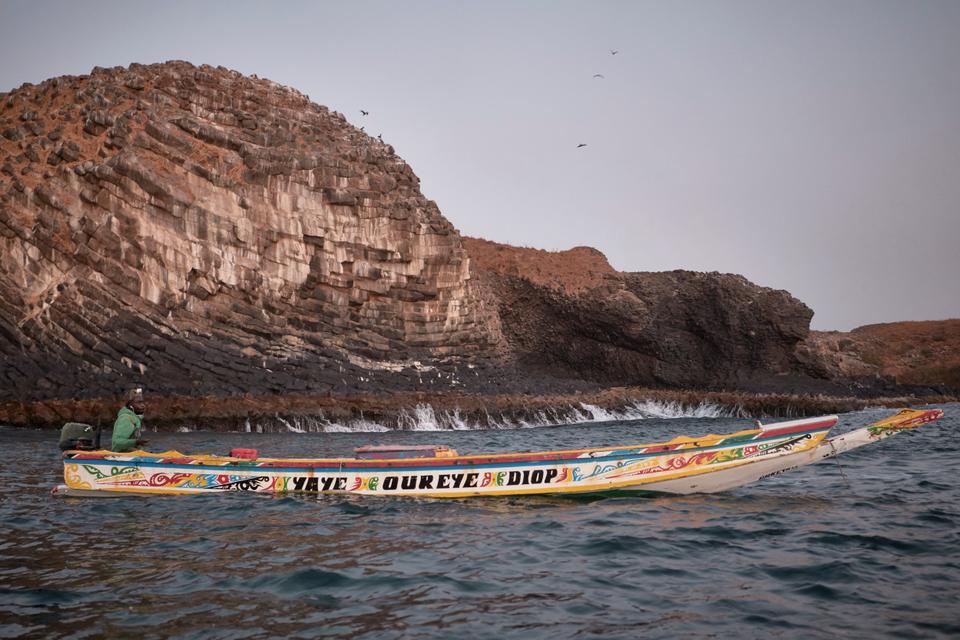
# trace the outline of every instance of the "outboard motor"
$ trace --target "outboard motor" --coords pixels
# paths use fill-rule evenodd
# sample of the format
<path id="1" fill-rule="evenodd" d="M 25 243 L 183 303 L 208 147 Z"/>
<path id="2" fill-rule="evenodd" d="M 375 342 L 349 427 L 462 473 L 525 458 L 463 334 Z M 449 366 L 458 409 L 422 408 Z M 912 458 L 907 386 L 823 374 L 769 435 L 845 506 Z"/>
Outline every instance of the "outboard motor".
<path id="1" fill-rule="evenodd" d="M 71 450 L 96 450 L 100 449 L 101 433 L 101 426 L 94 427 L 86 424 L 73 422 L 68 422 L 62 426 L 59 443 L 59 447 L 62 451 Z"/>

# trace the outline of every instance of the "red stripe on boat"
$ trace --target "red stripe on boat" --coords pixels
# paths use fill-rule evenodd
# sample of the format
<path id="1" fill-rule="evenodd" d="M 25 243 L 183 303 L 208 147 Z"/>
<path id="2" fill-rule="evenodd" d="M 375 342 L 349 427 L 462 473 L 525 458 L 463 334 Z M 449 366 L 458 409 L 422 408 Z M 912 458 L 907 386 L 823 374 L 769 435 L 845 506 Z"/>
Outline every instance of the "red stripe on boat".
<path id="1" fill-rule="evenodd" d="M 757 439 L 770 437 L 787 435 L 800 432 L 811 431 L 833 427 L 837 423 L 838 419 L 834 417 L 816 422 L 808 422 L 790 427 L 765 429 L 758 434 Z"/>

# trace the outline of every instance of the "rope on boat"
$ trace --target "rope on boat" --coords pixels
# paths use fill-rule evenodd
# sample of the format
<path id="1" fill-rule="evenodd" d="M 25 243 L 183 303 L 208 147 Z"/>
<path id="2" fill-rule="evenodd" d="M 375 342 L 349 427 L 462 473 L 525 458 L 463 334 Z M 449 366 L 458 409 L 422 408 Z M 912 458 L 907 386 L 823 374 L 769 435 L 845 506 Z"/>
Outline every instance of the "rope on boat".
<path id="1" fill-rule="evenodd" d="M 841 476 L 846 484 L 848 489 L 852 488 L 848 479 L 843 469 L 839 459 L 839 455 L 835 448 L 834 444 L 832 440 L 828 440 L 831 450 L 831 456 L 835 461 L 838 467 Z"/>

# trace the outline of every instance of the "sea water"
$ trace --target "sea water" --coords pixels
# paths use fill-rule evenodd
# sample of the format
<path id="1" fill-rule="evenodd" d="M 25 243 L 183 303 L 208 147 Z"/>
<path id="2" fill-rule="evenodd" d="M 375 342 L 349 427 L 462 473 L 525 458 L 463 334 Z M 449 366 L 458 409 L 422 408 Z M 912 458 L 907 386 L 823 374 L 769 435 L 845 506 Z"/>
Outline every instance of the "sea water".
<path id="1" fill-rule="evenodd" d="M 943 420 L 830 460 L 719 495 L 585 499 L 526 497 L 443 500 L 337 496 L 263 496 L 243 494 L 102 499 L 50 497 L 50 488 L 63 480 L 55 432 L 0 429 L 0 637 L 250 638 L 255 637 L 433 638 L 838 637 L 956 637 L 960 632 L 960 490 L 958 486 L 960 405 L 946 405 Z M 239 445 L 273 456 L 348 455 L 355 446 L 372 443 L 447 444 L 464 454 L 613 445 L 668 439 L 676 435 L 728 432 L 749 426 L 742 418 L 719 417 L 623 420 L 514 430 L 382 433 L 149 433 L 153 450 L 223 453 Z M 892 411 L 875 409 L 842 415 L 837 432 L 869 424 Z"/>

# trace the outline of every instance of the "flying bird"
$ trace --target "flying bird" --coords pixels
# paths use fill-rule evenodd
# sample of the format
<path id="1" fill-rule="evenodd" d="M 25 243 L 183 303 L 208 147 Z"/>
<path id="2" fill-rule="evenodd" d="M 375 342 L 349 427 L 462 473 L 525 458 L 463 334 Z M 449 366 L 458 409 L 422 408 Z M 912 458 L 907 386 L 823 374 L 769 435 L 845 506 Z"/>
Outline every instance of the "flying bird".
<path id="1" fill-rule="evenodd" d="M 577 145 L 577 148 L 585 147 L 588 145 L 585 143 L 581 143 Z"/>
<path id="2" fill-rule="evenodd" d="M 360 112 L 363 115 L 361 116 L 365 116 L 369 115 L 369 112 L 361 109 Z"/>
<path id="3" fill-rule="evenodd" d="M 620 52 L 618 50 L 612 49 L 610 51 L 611 55 L 616 55 Z"/>
<path id="4" fill-rule="evenodd" d="M 603 79 L 606 77 L 603 75 L 598 73 L 593 75 L 593 78 Z"/>

